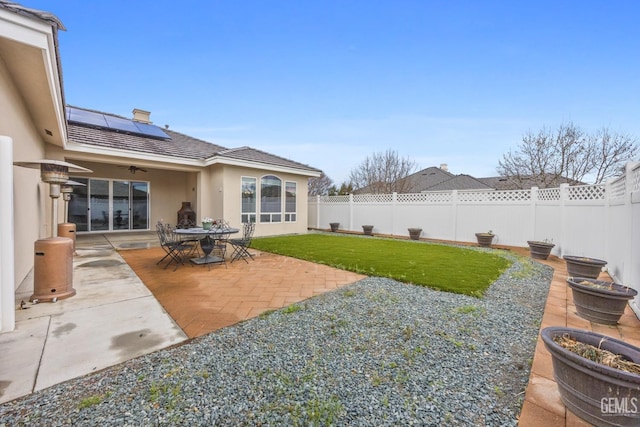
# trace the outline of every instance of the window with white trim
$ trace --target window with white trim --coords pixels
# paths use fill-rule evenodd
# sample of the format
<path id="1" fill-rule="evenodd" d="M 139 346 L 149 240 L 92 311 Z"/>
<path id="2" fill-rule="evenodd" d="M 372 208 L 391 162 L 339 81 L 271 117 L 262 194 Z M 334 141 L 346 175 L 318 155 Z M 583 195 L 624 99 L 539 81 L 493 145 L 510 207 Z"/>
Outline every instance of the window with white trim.
<path id="1" fill-rule="evenodd" d="M 261 178 L 260 193 L 260 222 L 282 222 L 282 180 L 274 175 L 268 175 Z"/>
<path id="2" fill-rule="evenodd" d="M 297 214 L 296 191 L 297 187 L 296 182 L 286 181 L 285 184 L 285 222 L 295 222 Z"/>
<path id="3" fill-rule="evenodd" d="M 250 177 L 242 177 L 241 182 L 242 199 L 241 216 L 241 223 L 256 222 L 256 202 L 257 198 L 256 191 L 257 179 Z"/>

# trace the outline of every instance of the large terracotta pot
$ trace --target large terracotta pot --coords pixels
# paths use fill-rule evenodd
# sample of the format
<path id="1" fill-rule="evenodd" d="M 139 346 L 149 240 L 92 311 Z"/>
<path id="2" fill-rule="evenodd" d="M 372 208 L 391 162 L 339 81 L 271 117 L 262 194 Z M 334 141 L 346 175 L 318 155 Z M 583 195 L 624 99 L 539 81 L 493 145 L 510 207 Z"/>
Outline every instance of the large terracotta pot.
<path id="1" fill-rule="evenodd" d="M 372 231 L 374 226 L 372 225 L 363 225 L 362 228 L 363 228 L 363 232 L 365 235 L 369 235 L 369 236 L 373 235 Z"/>
<path id="2" fill-rule="evenodd" d="M 552 243 L 545 242 L 539 241 L 528 241 L 528 246 L 529 244 L 531 258 L 537 259 L 541 259 L 546 260 L 549 256 L 553 247 L 556 246 Z"/>
<path id="3" fill-rule="evenodd" d="M 414 240 L 419 240 L 422 230 L 421 228 L 408 228 L 409 234 L 411 239 Z"/>
<path id="4" fill-rule="evenodd" d="M 547 327 L 541 331 L 541 338 L 552 357 L 553 373 L 562 401 L 569 410 L 579 417 L 596 426 L 640 426 L 640 375 L 627 372 L 603 365 L 583 357 L 564 348 L 552 339 L 567 333 L 577 341 L 610 351 L 636 363 L 640 363 L 640 348 L 616 339 L 598 333 L 565 327 Z"/>
<path id="5" fill-rule="evenodd" d="M 607 263 L 607 261 L 594 258 L 567 255 L 563 256 L 564 261 L 565 259 L 568 275 L 570 277 L 580 277 L 597 279 L 602 269 Z"/>
<path id="6" fill-rule="evenodd" d="M 572 290 L 573 299 L 578 315 L 590 321 L 603 324 L 616 324 L 624 312 L 628 301 L 634 298 L 638 293 L 636 290 L 619 284 L 587 278 L 573 277 L 569 277 L 567 282 Z"/>
<path id="7" fill-rule="evenodd" d="M 475 233 L 479 246 L 486 247 L 487 247 L 491 246 L 493 238 L 494 238 L 494 234 L 486 233 Z"/>

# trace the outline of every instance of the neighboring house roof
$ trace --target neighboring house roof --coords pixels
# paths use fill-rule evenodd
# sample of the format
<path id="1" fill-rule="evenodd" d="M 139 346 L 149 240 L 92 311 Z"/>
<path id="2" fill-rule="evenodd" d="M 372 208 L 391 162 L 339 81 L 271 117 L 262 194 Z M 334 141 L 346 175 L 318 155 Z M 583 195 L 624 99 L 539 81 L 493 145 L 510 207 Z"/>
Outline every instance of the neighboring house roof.
<path id="1" fill-rule="evenodd" d="M 407 184 L 404 190 L 409 193 L 418 193 L 423 191 L 427 191 L 427 189 L 448 180 L 456 176 L 446 170 L 438 167 L 428 167 L 408 176 L 405 180 Z"/>
<path id="2" fill-rule="evenodd" d="M 68 126 L 68 140 L 72 143 L 132 152 L 131 151 L 158 156 L 167 156 L 199 161 L 206 162 L 217 160 L 234 162 L 235 161 L 295 169 L 306 172 L 310 172 L 314 175 L 321 173 L 319 169 L 272 154 L 249 147 L 229 148 L 218 145 L 165 128 L 159 128 L 171 138 L 165 138 L 155 137 L 123 132 L 112 129 L 69 121 Z M 72 107 L 77 110 L 83 110 L 125 120 L 132 120 L 125 117 L 97 111 Z"/>
<path id="3" fill-rule="evenodd" d="M 487 185 L 480 180 L 465 174 L 461 174 L 455 176 L 452 178 L 428 187 L 421 191 L 440 191 L 463 190 L 490 189 L 494 188 Z"/>
<path id="4" fill-rule="evenodd" d="M 528 176 L 520 177 L 520 179 L 502 177 L 498 176 L 494 177 L 479 178 L 477 179 L 490 187 L 499 190 L 530 189 L 528 188 L 535 187 L 544 188 L 546 187 L 553 188 L 565 183 L 572 185 L 583 185 L 583 182 L 578 181 L 563 177 L 561 177 L 551 182 L 550 183 L 548 178 Z"/>

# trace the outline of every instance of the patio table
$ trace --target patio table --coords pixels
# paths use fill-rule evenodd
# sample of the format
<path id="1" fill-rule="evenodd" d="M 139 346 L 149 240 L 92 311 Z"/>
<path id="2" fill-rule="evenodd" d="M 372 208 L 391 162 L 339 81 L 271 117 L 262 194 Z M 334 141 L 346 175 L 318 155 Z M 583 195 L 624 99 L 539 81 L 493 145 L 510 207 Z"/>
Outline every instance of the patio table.
<path id="1" fill-rule="evenodd" d="M 175 229 L 174 233 L 178 235 L 197 237 L 200 242 L 201 249 L 205 255 L 198 258 L 192 258 L 190 261 L 195 264 L 199 265 L 213 263 L 223 262 L 224 260 L 217 256 L 210 255 L 214 245 L 207 245 L 203 246 L 201 240 L 208 238 L 214 240 L 218 239 L 224 235 L 239 233 L 239 229 L 235 228 L 213 228 L 206 230 L 200 227 L 196 228 L 182 229 Z"/>

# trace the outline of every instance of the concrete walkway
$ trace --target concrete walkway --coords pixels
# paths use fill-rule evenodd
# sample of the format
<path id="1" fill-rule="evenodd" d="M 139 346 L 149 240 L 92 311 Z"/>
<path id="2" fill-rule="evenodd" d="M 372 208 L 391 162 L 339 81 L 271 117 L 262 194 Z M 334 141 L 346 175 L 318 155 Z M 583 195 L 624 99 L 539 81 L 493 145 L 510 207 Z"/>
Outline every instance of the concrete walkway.
<path id="1" fill-rule="evenodd" d="M 16 302 L 25 301 L 25 309 L 16 309 L 16 330 L 0 335 L 0 403 L 5 402 L 64 381 L 106 368 L 136 357 L 185 341 L 188 337 L 166 312 L 149 290 L 123 260 L 110 242 L 102 234 L 78 238 L 77 253 L 73 261 L 73 287 L 78 292 L 75 296 L 52 303 L 33 304 L 29 302 L 33 287 L 33 277 L 28 277 L 23 284 L 28 293 L 18 289 Z M 121 244 L 125 246 L 142 247 L 157 244 L 157 236 L 151 241 L 148 233 L 128 236 Z"/>

